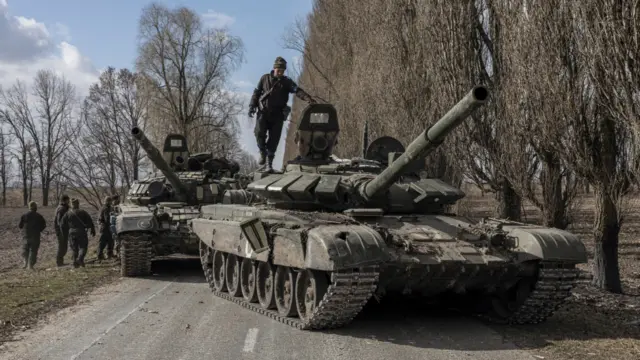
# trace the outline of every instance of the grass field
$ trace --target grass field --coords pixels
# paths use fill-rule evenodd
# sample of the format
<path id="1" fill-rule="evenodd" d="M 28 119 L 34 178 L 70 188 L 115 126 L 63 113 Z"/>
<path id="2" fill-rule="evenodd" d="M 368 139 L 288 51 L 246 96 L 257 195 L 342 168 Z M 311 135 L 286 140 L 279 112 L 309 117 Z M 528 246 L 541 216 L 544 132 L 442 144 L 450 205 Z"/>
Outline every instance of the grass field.
<path id="1" fill-rule="evenodd" d="M 21 235 L 18 228 L 19 218 L 27 209 L 20 207 L 0 208 L 0 270 L 0 344 L 11 339 L 15 332 L 31 326 L 49 312 L 63 308 L 80 300 L 81 296 L 97 286 L 102 285 L 120 277 L 116 261 L 96 262 L 98 236 L 89 238 L 90 248 L 86 258 L 87 268 L 73 269 L 71 265 L 71 254 L 69 250 L 64 260 L 67 266 L 58 269 L 55 265 L 57 242 L 53 225 L 54 207 L 40 208 L 39 212 L 44 216 L 47 222 L 47 227 L 42 236 L 38 259 L 34 271 L 22 270 L 23 260 L 21 254 Z M 95 220 L 97 214 L 89 210 Z"/>
<path id="2" fill-rule="evenodd" d="M 585 282 L 576 289 L 568 304 L 544 324 L 528 326 L 491 326 L 508 340 L 529 351 L 540 358 L 551 359 L 640 359 L 640 214 L 632 207 L 626 215 L 620 239 L 620 263 L 625 295 L 615 295 L 601 292 Z M 29 326 L 46 313 L 74 302 L 90 289 L 119 277 L 116 263 L 110 262 L 89 264 L 86 269 L 72 271 L 68 268 L 56 271 L 54 264 L 56 246 L 55 235 L 50 226 L 43 237 L 37 270 L 33 272 L 21 270 L 20 239 L 17 227 L 19 216 L 24 212 L 25 208 L 0 208 L 0 328 L 5 339 L 14 330 Z M 568 230 L 580 236 L 587 246 L 591 256 L 594 252 L 591 232 L 594 204 L 591 196 L 585 195 L 579 199 L 579 205 L 574 213 L 574 222 Z M 460 214 L 475 217 L 491 216 L 496 204 L 491 195 L 481 196 L 477 190 L 469 189 L 467 197 L 460 202 L 458 210 Z M 524 222 L 539 222 L 540 214 L 531 205 L 525 205 Z M 51 227 L 53 221 L 53 208 L 40 209 Z M 90 245 L 95 249 L 98 237 L 90 239 Z M 89 262 L 96 257 L 95 252 L 91 251 L 88 256 Z M 586 264 L 580 268 L 590 272 L 592 265 Z"/>

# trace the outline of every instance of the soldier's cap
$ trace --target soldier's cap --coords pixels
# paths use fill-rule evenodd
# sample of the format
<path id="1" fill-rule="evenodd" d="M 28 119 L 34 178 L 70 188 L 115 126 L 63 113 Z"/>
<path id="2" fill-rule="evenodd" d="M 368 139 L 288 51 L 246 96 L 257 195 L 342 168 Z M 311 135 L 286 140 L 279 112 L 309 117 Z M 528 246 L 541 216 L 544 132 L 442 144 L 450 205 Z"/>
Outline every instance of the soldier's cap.
<path id="1" fill-rule="evenodd" d="M 34 210 L 38 209 L 37 208 L 37 203 L 34 201 L 30 201 L 28 205 L 29 209 Z"/>
<path id="2" fill-rule="evenodd" d="M 286 69 L 287 65 L 287 64 L 286 60 L 282 57 L 278 56 L 275 60 L 274 65 L 274 69 Z"/>
<path id="3" fill-rule="evenodd" d="M 106 196 L 104 199 L 105 204 L 106 203 L 110 203 L 113 199 L 114 198 L 110 196 Z"/>
<path id="4" fill-rule="evenodd" d="M 69 196 L 67 194 L 63 194 L 60 199 L 60 201 L 67 201 L 69 200 Z"/>
<path id="5" fill-rule="evenodd" d="M 71 204 L 74 205 L 78 205 L 79 203 L 79 199 L 75 198 L 72 198 L 71 200 Z"/>

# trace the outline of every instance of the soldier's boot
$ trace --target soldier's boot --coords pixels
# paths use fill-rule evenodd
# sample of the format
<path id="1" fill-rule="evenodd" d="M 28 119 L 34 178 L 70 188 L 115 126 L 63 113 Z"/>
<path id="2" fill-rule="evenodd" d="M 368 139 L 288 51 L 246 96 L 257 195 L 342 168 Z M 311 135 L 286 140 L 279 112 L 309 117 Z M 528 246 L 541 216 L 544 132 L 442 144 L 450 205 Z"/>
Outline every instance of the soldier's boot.
<path id="1" fill-rule="evenodd" d="M 274 156 L 269 156 L 268 159 L 268 161 L 266 169 L 267 172 L 273 172 L 273 170 L 274 170 L 272 165 L 273 165 Z"/>
<path id="2" fill-rule="evenodd" d="M 260 158 L 259 161 L 259 165 L 264 165 L 266 161 L 266 154 L 265 152 L 261 152 Z"/>
<path id="3" fill-rule="evenodd" d="M 105 258 L 102 251 L 100 251 L 97 256 L 98 260 L 104 260 Z"/>

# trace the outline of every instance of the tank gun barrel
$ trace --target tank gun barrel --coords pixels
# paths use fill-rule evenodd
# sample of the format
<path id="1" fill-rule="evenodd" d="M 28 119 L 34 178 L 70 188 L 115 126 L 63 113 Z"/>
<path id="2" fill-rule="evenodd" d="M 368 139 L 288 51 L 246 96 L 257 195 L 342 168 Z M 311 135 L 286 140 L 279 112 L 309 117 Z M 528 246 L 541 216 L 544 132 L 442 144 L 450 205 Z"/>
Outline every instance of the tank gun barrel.
<path id="1" fill-rule="evenodd" d="M 179 178 L 166 162 L 158 149 L 150 142 L 141 129 L 137 127 L 132 127 L 131 133 L 147 154 L 152 163 L 157 167 L 171 184 L 178 194 L 185 195 L 187 191 L 184 185 Z"/>
<path id="2" fill-rule="evenodd" d="M 483 86 L 476 86 L 441 118 L 434 124 L 423 132 L 407 147 L 405 152 L 382 172 L 373 179 L 365 184 L 361 192 L 366 199 L 370 199 L 386 189 L 396 182 L 406 168 L 410 166 L 413 161 L 420 158 L 424 158 L 442 144 L 447 134 L 459 125 L 474 111 L 486 102 L 489 92 L 487 88 Z"/>

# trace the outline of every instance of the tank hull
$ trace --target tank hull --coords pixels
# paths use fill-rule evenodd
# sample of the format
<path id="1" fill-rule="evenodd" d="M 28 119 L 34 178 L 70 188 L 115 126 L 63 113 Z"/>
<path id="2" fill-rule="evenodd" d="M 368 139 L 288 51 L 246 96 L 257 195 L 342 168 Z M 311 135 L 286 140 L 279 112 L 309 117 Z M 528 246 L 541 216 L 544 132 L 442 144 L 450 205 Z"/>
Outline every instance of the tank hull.
<path id="1" fill-rule="evenodd" d="M 190 222 L 193 233 L 200 239 L 200 253 L 204 272 L 212 290 L 217 295 L 301 329 L 319 329 L 343 326 L 349 323 L 369 300 L 389 294 L 435 298 L 452 295 L 472 305 L 479 314 L 498 322 L 517 323 L 535 323 L 543 321 L 563 302 L 578 279 L 576 264 L 586 262 L 586 251 L 581 241 L 573 235 L 561 230 L 497 220 L 486 223 L 478 223 L 463 217 L 441 215 L 373 216 L 357 218 L 338 213 L 296 211 L 240 205 L 209 205 L 201 208 L 201 217 Z"/>
<path id="2" fill-rule="evenodd" d="M 199 240 L 189 229 L 187 222 L 199 216 L 199 208 L 192 206 L 187 206 L 176 208 L 159 206 L 154 209 L 145 206 L 129 205 L 120 206 L 115 218 L 114 234 L 118 243 L 117 247 L 121 264 L 121 272 L 123 276 L 142 276 L 150 274 L 152 261 L 156 257 L 176 254 L 199 255 Z"/>

